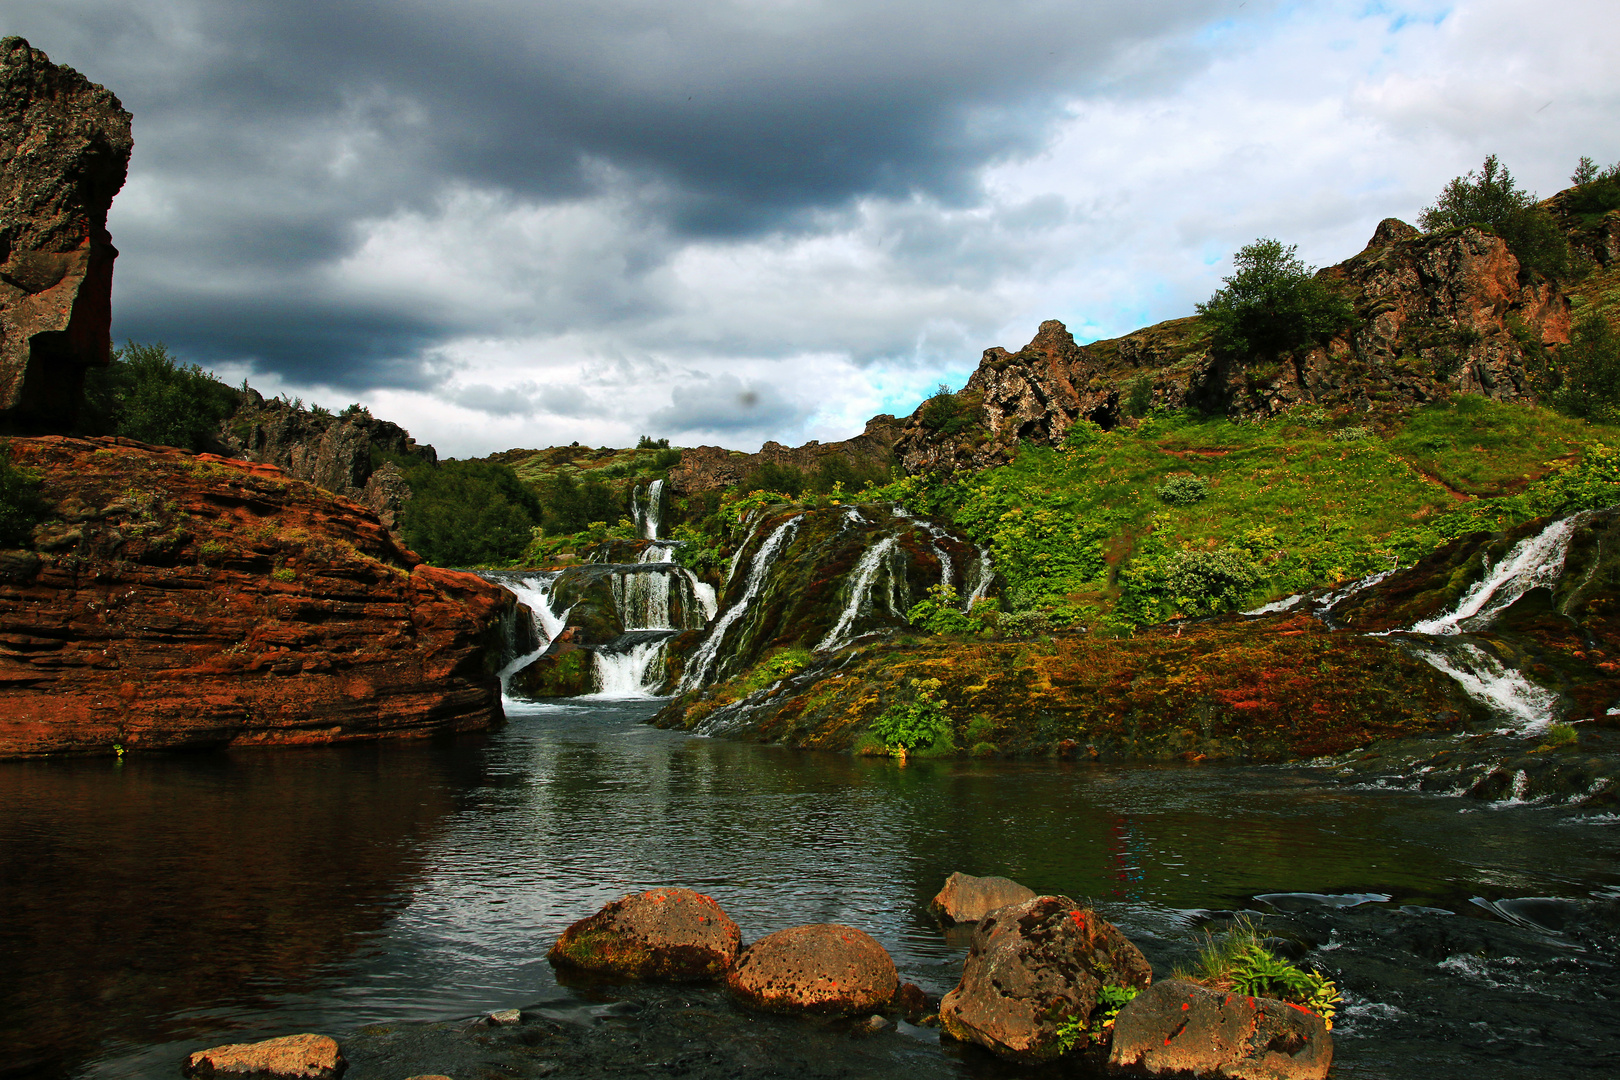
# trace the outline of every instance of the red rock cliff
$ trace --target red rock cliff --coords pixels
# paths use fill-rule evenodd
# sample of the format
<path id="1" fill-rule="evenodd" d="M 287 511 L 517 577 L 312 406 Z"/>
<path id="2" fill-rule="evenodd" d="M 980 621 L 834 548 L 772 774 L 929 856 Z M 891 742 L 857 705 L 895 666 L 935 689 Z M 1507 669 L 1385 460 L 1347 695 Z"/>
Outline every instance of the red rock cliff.
<path id="1" fill-rule="evenodd" d="M 146 446 L 128 440 L 45 437 L 11 440 L 12 460 L 41 474 L 52 517 L 34 530 L 31 549 L 0 552 L 0 758 L 176 747 L 319 743 L 486 728 L 503 720 L 497 678 L 501 619 L 513 605 L 509 594 L 473 575 L 429 567 L 394 542 L 372 511 L 288 476 L 278 467 Z"/>
<path id="2" fill-rule="evenodd" d="M 25 431 L 65 430 L 77 414 L 86 367 L 109 363 L 113 260 L 117 255 L 105 226 L 111 201 L 124 182 L 132 146 L 131 118 L 114 95 L 67 67 L 56 65 L 20 37 L 0 39 L 0 430 Z"/>

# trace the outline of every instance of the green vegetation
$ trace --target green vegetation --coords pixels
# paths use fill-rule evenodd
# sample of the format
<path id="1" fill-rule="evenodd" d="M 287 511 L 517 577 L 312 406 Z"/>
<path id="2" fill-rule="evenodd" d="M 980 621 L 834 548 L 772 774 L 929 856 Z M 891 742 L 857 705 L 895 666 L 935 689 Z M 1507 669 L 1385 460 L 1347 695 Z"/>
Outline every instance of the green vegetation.
<path id="1" fill-rule="evenodd" d="M 0 548 L 26 546 L 30 541 L 32 529 L 47 517 L 50 509 L 41 497 L 42 478 L 36 471 L 13 464 L 9 444 L 0 442 Z"/>
<path id="2" fill-rule="evenodd" d="M 923 426 L 933 431 L 949 435 L 959 434 L 973 424 L 976 419 L 970 406 L 950 389 L 949 385 L 941 383 L 933 395 L 924 402 L 919 419 Z"/>
<path id="3" fill-rule="evenodd" d="M 1609 212 L 1620 208 L 1620 162 L 1600 171 L 1591 158 L 1583 156 L 1571 180 L 1576 186 L 1566 197 L 1566 205 L 1575 214 L 1582 225 L 1592 225 Z"/>
<path id="4" fill-rule="evenodd" d="M 951 725 L 938 692 L 943 684 L 937 678 L 914 678 L 909 681 L 910 700 L 893 703 L 871 724 L 871 732 L 889 751 L 905 752 L 934 745 L 950 734 Z"/>
<path id="5" fill-rule="evenodd" d="M 1502 237 L 1519 261 L 1523 276 L 1558 279 L 1570 276 L 1576 266 L 1566 238 L 1549 213 L 1537 206 L 1535 196 L 1518 188 L 1516 181 L 1494 154 L 1486 158 L 1480 172 L 1451 179 L 1433 205 L 1422 210 L 1419 221 L 1424 230 L 1431 233 L 1470 226 L 1483 227 Z"/>
<path id="6" fill-rule="evenodd" d="M 479 461 L 459 461 L 452 459 L 433 467 L 422 463 L 404 474 L 413 494 L 404 511 L 402 529 L 407 543 L 431 564 L 443 566 L 497 565 L 517 559 L 529 543 L 541 515 L 541 506 L 533 491 L 506 465 Z"/>
<path id="7" fill-rule="evenodd" d="M 1540 749 L 1556 749 L 1576 746 L 1579 741 L 1578 733 L 1575 727 L 1566 723 L 1552 723 L 1548 728 L 1545 734 L 1545 740 Z"/>
<path id="8" fill-rule="evenodd" d="M 1141 993 L 1140 989 L 1106 984 L 1099 988 L 1096 1004 L 1087 1021 L 1075 1016 L 1058 1025 L 1056 1030 L 1059 1040 L 1060 1053 L 1067 1054 L 1076 1047 L 1095 1042 L 1102 1042 L 1109 1037 L 1114 1023 L 1123 1007 Z"/>
<path id="9" fill-rule="evenodd" d="M 212 445 L 221 422 L 235 411 L 241 394 L 195 364 L 182 364 L 169 354 L 163 342 L 145 345 L 130 341 L 113 353 L 112 363 L 107 368 L 92 368 L 86 373 L 85 402 L 80 427 L 88 433 L 120 435 L 154 444 L 201 451 Z"/>
<path id="10" fill-rule="evenodd" d="M 1620 421 L 1620 336 L 1607 319 L 1594 313 L 1582 317 L 1573 327 L 1570 341 L 1559 353 L 1557 364 L 1558 385 L 1553 398 L 1559 408 L 1573 416 L 1612 422 Z"/>
<path id="11" fill-rule="evenodd" d="M 1157 489 L 1156 493 L 1163 502 L 1176 506 L 1189 506 L 1202 501 L 1207 497 L 1209 489 L 1209 481 L 1205 478 L 1192 475 L 1179 475 L 1171 477 Z"/>
<path id="12" fill-rule="evenodd" d="M 1355 317 L 1352 304 L 1336 294 L 1296 257 L 1297 246 L 1284 246 L 1275 239 L 1263 238 L 1241 248 L 1234 258 L 1236 271 L 1209 300 L 1196 306 L 1210 330 L 1212 346 L 1217 352 L 1238 359 L 1273 359 L 1326 337 L 1350 324 Z"/>
<path id="13" fill-rule="evenodd" d="M 999 605 L 994 599 L 982 598 L 975 602 L 971 611 L 963 611 L 961 599 L 955 587 L 946 582 L 928 587 L 926 598 L 912 606 L 906 614 L 907 621 L 928 633 L 966 636 L 986 633 L 993 629 Z"/>
<path id="14" fill-rule="evenodd" d="M 1334 983 L 1318 972 L 1300 968 L 1272 953 L 1266 946 L 1258 928 L 1247 917 L 1239 917 L 1218 943 L 1210 936 L 1201 952 L 1197 972 L 1177 972 L 1176 977 L 1187 978 L 1213 989 L 1233 992 L 1247 996 L 1261 996 L 1292 1002 L 1320 1015 L 1330 1030 L 1340 996 Z"/>

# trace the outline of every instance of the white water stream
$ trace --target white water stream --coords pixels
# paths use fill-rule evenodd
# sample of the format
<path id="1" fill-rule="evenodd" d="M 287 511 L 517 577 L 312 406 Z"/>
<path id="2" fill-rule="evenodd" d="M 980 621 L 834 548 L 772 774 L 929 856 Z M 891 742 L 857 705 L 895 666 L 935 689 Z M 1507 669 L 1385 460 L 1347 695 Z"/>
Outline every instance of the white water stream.
<path id="1" fill-rule="evenodd" d="M 751 560 L 743 594 L 715 620 L 704 638 L 689 660 L 678 689 L 684 691 L 703 686 L 711 677 L 727 631 L 745 612 L 763 588 L 768 573 L 780 551 L 796 532 L 803 515 L 797 515 L 776 528 L 762 544 Z M 733 561 L 733 573 L 744 549 L 740 547 Z"/>
<path id="2" fill-rule="evenodd" d="M 849 644 L 851 627 L 866 603 L 884 559 L 897 547 L 897 537 L 888 536 L 865 552 L 850 574 L 850 594 L 836 624 L 815 648 L 817 652 L 835 651 Z M 893 607 L 891 586 L 890 606 Z"/>
<path id="3" fill-rule="evenodd" d="M 1484 627 L 1492 617 L 1512 604 L 1532 588 L 1553 585 L 1562 571 L 1571 537 L 1579 522 L 1589 515 L 1583 513 L 1557 520 L 1537 535 L 1520 541 L 1464 595 L 1453 610 L 1434 619 L 1417 622 L 1411 632 L 1433 635 L 1451 635 Z"/>

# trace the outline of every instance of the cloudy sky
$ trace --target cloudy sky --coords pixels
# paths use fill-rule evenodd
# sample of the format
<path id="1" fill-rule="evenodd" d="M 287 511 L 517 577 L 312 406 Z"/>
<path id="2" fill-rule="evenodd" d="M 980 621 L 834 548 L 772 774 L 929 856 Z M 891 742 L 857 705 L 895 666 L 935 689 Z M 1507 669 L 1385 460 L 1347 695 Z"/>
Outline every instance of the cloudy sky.
<path id="1" fill-rule="evenodd" d="M 451 455 L 572 442 L 620 446 L 642 434 L 738 447 L 848 437 L 877 411 L 907 413 L 939 381 L 959 386 L 988 345 L 1021 346 L 1044 318 L 1061 318 L 1082 342 L 1188 313 L 1218 285 L 1232 250 L 1261 235 L 1282 238 L 1317 266 L 1353 255 L 1386 215 L 1412 219 L 1447 180 L 1497 152 L 1525 187 L 1547 195 L 1565 186 L 1579 156 L 1620 160 L 1620 7 L 1611 0 L 1416 0 L 1410 3 L 1254 0 L 681 0 L 36 0 L 0 0 L 0 32 L 22 37 L 115 91 L 135 116 L 136 154 L 109 223 L 121 255 L 115 276 L 115 338 L 156 341 L 230 379 L 337 408 L 358 400 Z"/>

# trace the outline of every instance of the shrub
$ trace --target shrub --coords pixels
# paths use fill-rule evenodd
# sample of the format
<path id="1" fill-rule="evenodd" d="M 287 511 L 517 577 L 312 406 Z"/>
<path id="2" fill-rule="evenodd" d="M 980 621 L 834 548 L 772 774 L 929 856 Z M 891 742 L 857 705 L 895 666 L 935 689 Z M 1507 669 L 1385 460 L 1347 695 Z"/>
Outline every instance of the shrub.
<path id="1" fill-rule="evenodd" d="M 908 751 L 919 746 L 930 745 L 949 732 L 950 725 L 937 692 L 942 685 L 941 680 L 929 678 L 914 678 L 909 681 L 912 694 L 911 701 L 892 704 L 871 724 L 871 732 L 888 748 Z"/>
<path id="2" fill-rule="evenodd" d="M 948 435 L 959 434 L 973 423 L 974 417 L 947 385 L 942 383 L 934 394 L 921 407 L 920 421 L 927 429 Z"/>
<path id="3" fill-rule="evenodd" d="M 1201 477 L 1190 475 L 1172 476 L 1155 491 L 1161 500 L 1172 505 L 1185 506 L 1196 504 L 1207 497 L 1209 486 L 1208 481 Z"/>
<path id="4" fill-rule="evenodd" d="M 1351 302 L 1337 295 L 1296 257 L 1297 246 L 1284 246 L 1275 239 L 1261 238 L 1239 250 L 1234 259 L 1236 272 L 1223 279 L 1225 286 L 1215 292 L 1209 300 L 1196 307 L 1210 329 L 1213 350 L 1235 358 L 1275 358 L 1341 330 L 1355 319 Z"/>
<path id="5" fill-rule="evenodd" d="M 17 547 L 29 544 L 33 527 L 45 519 L 48 513 L 48 506 L 41 497 L 42 477 L 33 470 L 16 466 L 12 462 L 8 445 L 0 443 L 0 547 Z"/>
<path id="6" fill-rule="evenodd" d="M 1213 551 L 1180 553 L 1171 560 L 1165 574 L 1166 582 L 1182 611 L 1190 615 L 1205 615 L 1236 608 L 1244 598 L 1264 580 L 1264 572 L 1249 553 L 1240 548 L 1230 547 Z"/>
<path id="7" fill-rule="evenodd" d="M 1360 441 L 1368 438 L 1371 434 L 1367 428 L 1359 426 L 1347 426 L 1333 431 L 1330 438 L 1335 442 L 1347 442 Z"/>
<path id="8" fill-rule="evenodd" d="M 1560 350 L 1557 362 L 1559 385 L 1553 396 L 1557 407 L 1568 414 L 1588 419 L 1613 421 L 1620 418 L 1620 337 L 1606 319 L 1599 315 L 1591 314 L 1582 318 L 1572 329 L 1570 342 Z"/>
<path id="9" fill-rule="evenodd" d="M 1151 376 L 1145 372 L 1140 374 L 1130 383 L 1125 404 L 1125 412 L 1132 417 L 1142 417 L 1151 409 L 1153 402 L 1153 382 Z"/>
<path id="10" fill-rule="evenodd" d="M 982 629 L 982 622 L 975 619 L 961 609 L 959 595 L 954 587 L 946 582 L 928 587 L 927 598 L 912 606 L 905 615 L 908 622 L 931 634 L 969 635 Z"/>
<path id="11" fill-rule="evenodd" d="M 1576 186 L 1565 198 L 1566 206 L 1585 224 L 1590 225 L 1609 212 L 1620 208 L 1620 162 L 1599 171 L 1590 157 L 1582 157 L 1575 173 L 1570 179 Z"/>
<path id="12" fill-rule="evenodd" d="M 1065 434 L 1064 441 L 1064 447 L 1068 449 L 1080 449 L 1094 444 L 1106 434 L 1100 426 L 1092 421 L 1082 418 L 1075 421 L 1069 428 Z"/>
<path id="13" fill-rule="evenodd" d="M 540 494 L 540 520 L 550 534 L 571 534 L 581 532 L 593 521 L 617 520 L 623 512 L 622 500 L 597 477 L 591 476 L 580 482 L 570 473 L 560 471 L 544 482 Z"/>
<path id="14" fill-rule="evenodd" d="M 402 531 L 408 544 L 431 564 L 443 566 L 496 564 L 518 559 L 527 548 L 542 514 L 539 500 L 510 467 L 499 463 L 449 460 L 438 465 L 419 465 L 405 475 L 413 496 L 404 508 Z"/>
<path id="15" fill-rule="evenodd" d="M 154 444 L 201 450 L 211 446 L 222 422 L 235 411 L 241 394 L 198 366 L 178 363 L 161 342 L 145 345 L 130 341 L 115 352 L 108 368 L 90 368 L 86 375 L 85 406 L 80 427 L 93 434 L 115 434 Z"/>
<path id="16" fill-rule="evenodd" d="M 1294 1003 L 1320 1015 L 1331 1030 L 1337 1005 L 1341 999 L 1335 984 L 1320 973 L 1300 968 L 1270 952 L 1254 924 L 1247 917 L 1238 917 L 1219 944 L 1210 936 L 1201 952 L 1197 972 L 1176 971 L 1176 977 L 1189 978 L 1212 989 L 1233 992 L 1246 996 L 1263 996 Z"/>
<path id="17" fill-rule="evenodd" d="M 1573 266 L 1567 240 L 1549 214 L 1536 207 L 1535 195 L 1519 189 L 1512 175 L 1493 154 L 1487 157 L 1478 175 L 1473 171 L 1450 180 L 1434 204 L 1420 212 L 1419 223 L 1430 233 L 1469 226 L 1483 226 L 1497 233 L 1515 254 L 1525 275 L 1557 278 L 1569 275 Z"/>
<path id="18" fill-rule="evenodd" d="M 638 442 L 636 449 L 641 450 L 665 450 L 669 449 L 669 440 L 665 438 L 654 439 L 646 435 L 641 435 Z"/>

